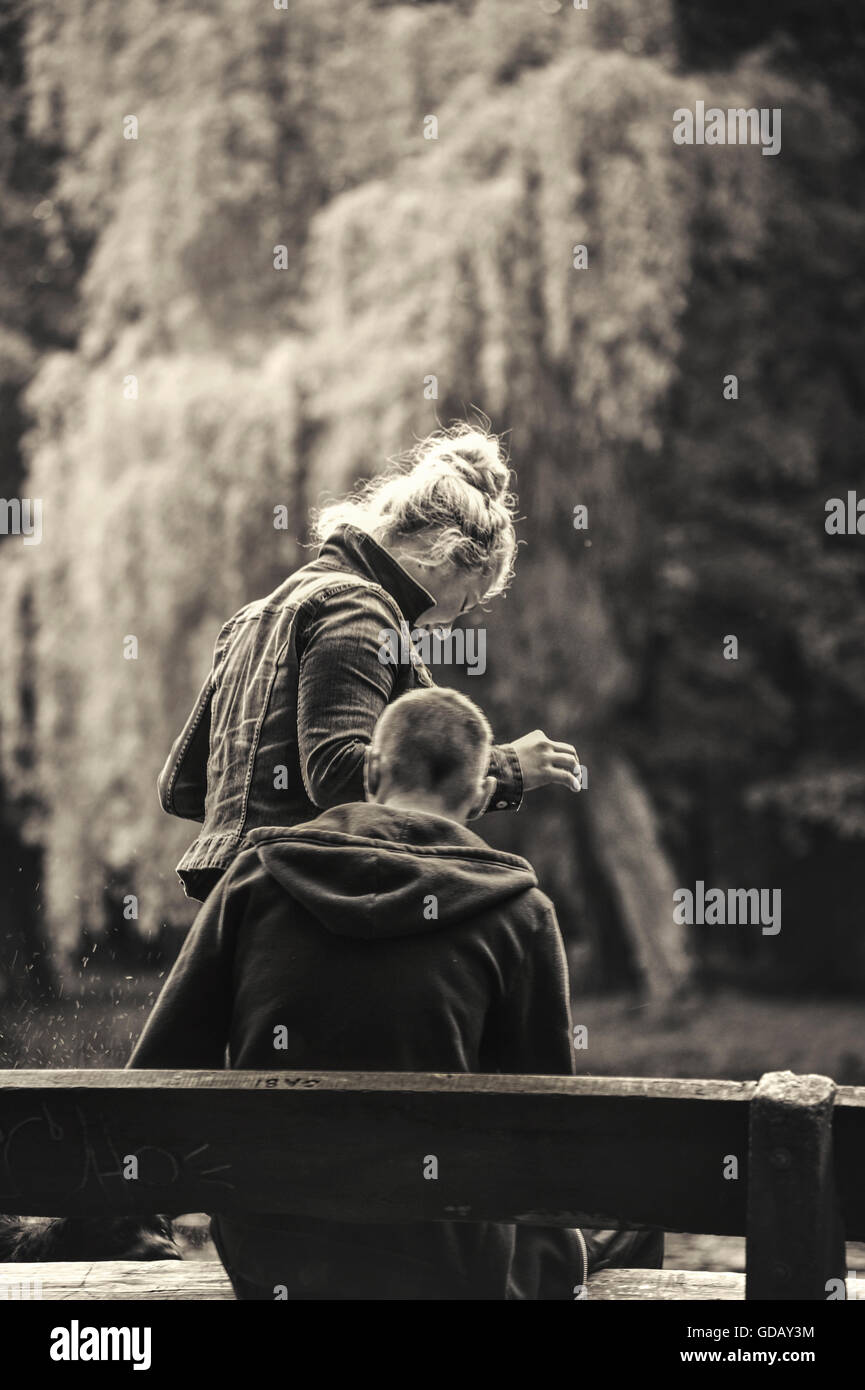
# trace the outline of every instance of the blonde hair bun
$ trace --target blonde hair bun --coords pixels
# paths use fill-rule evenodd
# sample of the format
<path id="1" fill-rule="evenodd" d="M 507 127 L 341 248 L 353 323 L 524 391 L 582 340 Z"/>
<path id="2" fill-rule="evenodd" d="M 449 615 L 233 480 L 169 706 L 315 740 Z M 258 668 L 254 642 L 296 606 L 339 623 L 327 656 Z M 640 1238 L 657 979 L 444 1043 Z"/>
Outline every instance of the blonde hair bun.
<path id="1" fill-rule="evenodd" d="M 493 501 L 500 501 L 509 490 L 510 472 L 497 437 L 469 427 L 458 429 L 430 436 L 420 447 L 418 463 L 435 471 L 450 468 L 468 483 Z"/>
<path id="2" fill-rule="evenodd" d="M 513 575 L 516 541 L 514 522 L 518 502 L 510 490 L 511 472 L 497 436 L 463 422 L 438 431 L 418 442 L 406 458 L 382 474 L 358 486 L 347 498 L 324 506 L 313 515 L 315 539 L 323 540 L 340 525 L 349 524 L 360 528 L 387 547 L 397 547 L 400 540 L 428 532 L 429 540 L 425 558 L 430 565 L 450 564 L 486 577 L 486 599 L 506 590 Z"/>

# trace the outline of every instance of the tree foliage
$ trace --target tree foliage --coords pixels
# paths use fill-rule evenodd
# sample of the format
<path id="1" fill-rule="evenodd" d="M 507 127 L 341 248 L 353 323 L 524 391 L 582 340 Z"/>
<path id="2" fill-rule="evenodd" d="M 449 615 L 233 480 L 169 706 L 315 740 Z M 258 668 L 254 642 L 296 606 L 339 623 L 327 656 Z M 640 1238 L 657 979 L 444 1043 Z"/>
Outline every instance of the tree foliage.
<path id="1" fill-rule="evenodd" d="M 480 407 L 509 438 L 525 520 L 515 591 L 488 616 L 490 671 L 481 695 L 503 739 L 539 725 L 576 743 L 589 769 L 589 791 L 577 802 L 552 792 L 519 816 L 484 828 L 535 861 L 569 931 L 595 940 L 623 922 L 644 969 L 650 942 L 667 941 L 671 885 L 697 876 L 723 885 L 798 884 L 830 838 L 845 887 L 834 930 L 861 974 L 852 932 L 852 847 L 862 838 L 862 761 L 854 740 L 863 698 L 861 541 L 824 535 L 823 501 L 854 486 L 862 400 L 863 209 L 853 180 L 861 139 L 829 89 L 773 41 L 709 76 L 682 68 L 676 16 L 664 0 L 621 0 L 584 11 L 503 0 L 409 6 L 297 0 L 286 13 L 249 0 L 118 7 L 107 0 L 68 0 L 60 12 L 32 9 L 27 47 L 31 136 L 61 148 L 53 200 L 93 248 L 80 283 L 81 331 L 73 345 L 45 352 L 29 392 L 28 491 L 46 501 L 42 546 L 3 549 L 4 771 L 45 857 L 48 917 L 65 945 L 116 915 L 118 895 L 137 893 L 143 932 L 185 917 L 171 868 L 190 831 L 158 812 L 154 778 L 204 673 L 220 622 L 299 562 L 307 506 L 370 473 L 434 425 Z M 783 154 L 765 159 L 754 146 L 678 147 L 672 141 L 672 111 L 701 99 L 714 105 L 783 107 Z M 789 897 L 787 975 L 812 976 L 822 951 L 803 908 Z M 738 635 L 739 660 L 722 657 L 725 634 Z M 723 399 L 725 374 L 738 376 L 739 399 Z M 571 525 L 576 504 L 588 506 L 589 530 Z M 138 637 L 138 659 L 124 660 L 123 638 Z M 289 530 L 273 527 L 277 506 L 289 508 Z M 273 269 L 277 246 L 288 248 L 288 269 Z M 122 138 L 128 115 L 138 119 L 138 139 Z M 575 246 L 587 247 L 588 269 L 574 268 Z"/>

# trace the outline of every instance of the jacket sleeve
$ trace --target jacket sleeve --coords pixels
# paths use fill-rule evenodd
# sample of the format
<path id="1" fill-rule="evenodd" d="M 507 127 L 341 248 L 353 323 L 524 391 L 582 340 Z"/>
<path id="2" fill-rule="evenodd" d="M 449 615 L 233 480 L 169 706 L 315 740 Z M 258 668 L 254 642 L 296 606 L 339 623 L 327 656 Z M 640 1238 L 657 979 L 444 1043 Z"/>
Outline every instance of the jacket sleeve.
<path id="1" fill-rule="evenodd" d="M 523 791 L 522 772 L 517 754 L 511 745 L 493 746 L 488 774 L 496 778 L 496 787 L 489 801 L 481 814 L 496 810 L 519 810 L 522 801 Z"/>
<path id="2" fill-rule="evenodd" d="M 522 965 L 516 972 L 516 979 L 504 1001 L 496 1048 L 499 1072 L 528 1075 L 574 1075 L 573 1037 L 568 970 L 563 942 L 553 906 L 543 895 L 538 894 L 539 901 Z"/>
<path id="3" fill-rule="evenodd" d="M 238 894 L 231 889 L 237 875 L 233 871 L 222 879 L 199 911 L 127 1065 L 136 1069 L 223 1069 L 229 1039 L 232 1012 L 234 951 L 238 916 Z"/>
<path id="4" fill-rule="evenodd" d="M 378 659 L 389 631 L 398 630 L 399 612 L 392 611 L 377 592 L 351 587 L 322 600 L 304 633 L 298 680 L 298 746 L 301 772 L 310 801 L 321 809 L 364 799 L 363 767 L 365 754 L 378 719 L 392 697 L 395 679 L 393 666 Z M 509 744 L 492 749 L 489 774 L 496 778 L 496 787 L 484 811 L 520 808 L 523 790 L 518 756 Z"/>
<path id="5" fill-rule="evenodd" d="M 396 619 L 377 592 L 351 587 L 322 600 L 305 629 L 299 671 L 298 702 L 298 750 L 302 775 L 310 800 L 321 809 L 364 799 L 363 762 L 377 721 L 392 696 L 395 680 L 394 667 L 378 659 L 388 631 L 394 628 Z"/>
<path id="6" fill-rule="evenodd" d="M 202 688 L 187 722 L 174 744 L 158 779 L 157 786 L 160 803 L 166 812 L 184 819 L 204 822 L 212 699 L 214 688 L 211 673 Z"/>

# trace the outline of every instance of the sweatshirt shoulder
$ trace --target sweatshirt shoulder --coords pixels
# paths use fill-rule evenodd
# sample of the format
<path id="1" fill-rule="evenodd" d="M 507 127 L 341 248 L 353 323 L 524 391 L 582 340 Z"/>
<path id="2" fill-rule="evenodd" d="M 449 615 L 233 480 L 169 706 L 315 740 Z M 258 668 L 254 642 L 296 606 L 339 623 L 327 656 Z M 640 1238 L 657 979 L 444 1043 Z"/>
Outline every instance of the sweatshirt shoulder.
<path id="1" fill-rule="evenodd" d="M 534 919 L 545 925 L 551 925 L 558 928 L 558 923 L 554 905 L 550 897 L 539 887 L 535 886 L 529 892 L 527 896 L 531 905 L 531 912 Z"/>
<path id="2" fill-rule="evenodd" d="M 508 905 L 507 919 L 510 927 L 520 935 L 530 936 L 535 938 L 559 936 L 559 926 L 553 901 L 538 887 L 533 885 Z"/>
<path id="3" fill-rule="evenodd" d="M 281 891 L 265 867 L 255 847 L 251 846 L 241 850 L 213 891 L 213 895 L 220 895 L 223 904 L 226 908 L 236 905 L 242 899 L 246 900 L 251 892 Z"/>

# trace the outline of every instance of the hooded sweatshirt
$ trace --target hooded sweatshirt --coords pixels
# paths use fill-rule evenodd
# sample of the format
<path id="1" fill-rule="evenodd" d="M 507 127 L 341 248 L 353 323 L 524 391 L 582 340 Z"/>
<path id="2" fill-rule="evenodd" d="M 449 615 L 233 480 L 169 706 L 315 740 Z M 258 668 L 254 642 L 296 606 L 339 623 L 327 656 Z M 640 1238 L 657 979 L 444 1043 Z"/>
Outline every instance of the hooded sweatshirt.
<path id="1" fill-rule="evenodd" d="M 471 830 L 442 816 L 356 802 L 331 809 L 303 827 L 260 829 L 201 909 L 129 1064 L 146 1068 L 223 1067 L 235 1068 L 562 1074 L 573 1072 L 566 961 L 554 910 L 525 859 L 491 849 Z M 217 1237 L 229 1270 L 264 1289 L 285 1286 L 288 1298 L 506 1298 L 513 1271 L 516 1227 L 497 1223 L 354 1223 L 252 1215 L 219 1219 Z M 274 1050 L 275 1029 L 282 1027 L 287 1047 Z"/>

